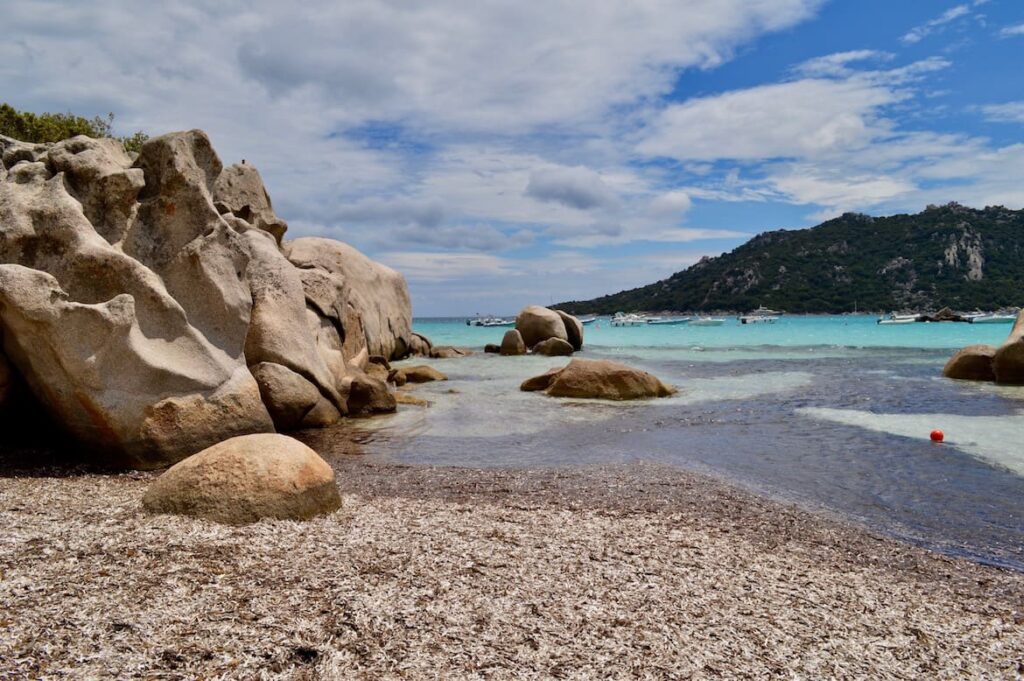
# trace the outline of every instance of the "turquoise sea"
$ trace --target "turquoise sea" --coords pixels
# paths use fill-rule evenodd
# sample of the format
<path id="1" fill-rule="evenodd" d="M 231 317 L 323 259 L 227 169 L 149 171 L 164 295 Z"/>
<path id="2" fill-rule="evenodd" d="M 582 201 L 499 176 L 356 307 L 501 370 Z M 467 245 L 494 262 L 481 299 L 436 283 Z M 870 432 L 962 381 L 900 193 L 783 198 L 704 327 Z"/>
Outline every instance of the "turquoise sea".
<path id="1" fill-rule="evenodd" d="M 467 358 L 429 361 L 452 379 L 416 389 L 434 404 L 429 408 L 403 407 L 398 414 L 365 422 L 365 436 L 376 456 L 397 461 L 459 466 L 575 466 L 650 460 L 711 474 L 765 494 L 866 524 L 876 530 L 945 552 L 1024 570 L 1024 389 L 943 379 L 942 365 L 957 348 L 976 343 L 1000 344 L 1011 325 L 927 324 L 879 326 L 871 316 L 787 316 L 770 325 L 741 325 L 733 318 L 721 327 L 661 326 L 613 328 L 606 319 L 586 327 L 583 356 L 616 359 L 648 370 L 681 389 L 673 398 L 630 404 L 558 399 L 517 390 L 520 381 L 566 362 L 565 358 L 501 357 L 479 352 Z M 499 342 L 506 329 L 467 326 L 464 319 L 415 319 L 414 328 L 439 344 L 481 348 L 486 343 Z M 947 434 L 944 444 L 931 443 L 929 433 L 938 427 Z"/>

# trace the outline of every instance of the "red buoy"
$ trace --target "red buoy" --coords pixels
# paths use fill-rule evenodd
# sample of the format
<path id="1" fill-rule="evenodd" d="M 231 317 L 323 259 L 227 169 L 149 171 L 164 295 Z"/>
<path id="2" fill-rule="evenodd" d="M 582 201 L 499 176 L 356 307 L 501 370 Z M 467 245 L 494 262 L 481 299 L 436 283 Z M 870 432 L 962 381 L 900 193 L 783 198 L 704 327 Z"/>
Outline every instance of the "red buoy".
<path id="1" fill-rule="evenodd" d="M 930 437 L 931 441 L 939 443 L 944 441 L 944 431 L 936 429 L 931 432 Z"/>

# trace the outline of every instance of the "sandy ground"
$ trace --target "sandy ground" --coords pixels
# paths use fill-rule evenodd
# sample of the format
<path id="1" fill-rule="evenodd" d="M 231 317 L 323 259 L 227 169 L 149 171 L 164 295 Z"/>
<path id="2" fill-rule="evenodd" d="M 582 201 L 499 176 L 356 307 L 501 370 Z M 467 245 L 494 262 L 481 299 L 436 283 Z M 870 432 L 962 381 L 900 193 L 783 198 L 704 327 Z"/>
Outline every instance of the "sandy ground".
<path id="1" fill-rule="evenodd" d="M 1019 678 L 1024 666 L 1024 576 L 930 554 L 800 510 L 757 498 L 708 478 L 650 465 L 559 471 L 485 471 L 372 464 L 357 456 L 335 461 L 346 505 L 339 513 L 303 524 L 277 521 L 232 528 L 183 518 L 147 516 L 139 505 L 150 475 L 46 474 L 0 470 L 0 678 L 573 678 Z"/>

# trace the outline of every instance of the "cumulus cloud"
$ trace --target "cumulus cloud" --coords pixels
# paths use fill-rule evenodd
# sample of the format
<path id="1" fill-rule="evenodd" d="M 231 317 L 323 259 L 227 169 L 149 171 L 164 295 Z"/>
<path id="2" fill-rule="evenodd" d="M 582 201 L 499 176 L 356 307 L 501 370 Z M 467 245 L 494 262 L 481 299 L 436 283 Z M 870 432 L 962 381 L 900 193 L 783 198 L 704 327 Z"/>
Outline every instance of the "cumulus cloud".
<path id="1" fill-rule="evenodd" d="M 587 210 L 600 207 L 613 207 L 618 203 L 617 198 L 597 173 L 586 167 L 570 167 L 542 169 L 532 173 L 525 191 L 526 195 L 539 200 L 558 203 L 581 210 Z"/>
<path id="2" fill-rule="evenodd" d="M 1005 27 L 999 31 L 1000 37 L 1007 38 L 1011 37 L 1024 36 L 1024 23 Z"/>

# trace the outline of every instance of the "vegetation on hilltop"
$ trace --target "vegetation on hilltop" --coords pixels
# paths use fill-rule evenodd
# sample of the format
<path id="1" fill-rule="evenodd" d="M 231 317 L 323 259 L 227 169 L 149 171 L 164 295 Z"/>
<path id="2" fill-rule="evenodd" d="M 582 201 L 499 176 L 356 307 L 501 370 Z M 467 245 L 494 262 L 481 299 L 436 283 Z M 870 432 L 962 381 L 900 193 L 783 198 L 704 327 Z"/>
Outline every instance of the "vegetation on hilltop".
<path id="1" fill-rule="evenodd" d="M 25 142 L 37 143 L 56 142 L 78 135 L 84 135 L 95 138 L 114 138 L 120 140 L 127 151 L 138 152 L 144 142 L 148 139 L 148 135 L 140 131 L 126 137 L 115 137 L 112 132 L 114 113 L 109 113 L 106 118 L 97 116 L 91 119 L 68 113 L 36 113 L 19 111 L 7 103 L 0 103 L 0 134 Z"/>
<path id="2" fill-rule="evenodd" d="M 864 310 L 934 309 L 945 306 L 960 310 L 987 309 L 1024 305 L 1024 212 L 993 206 L 978 211 L 953 203 L 943 206 L 930 206 L 921 213 L 878 217 L 849 213 L 810 229 L 766 231 L 727 254 L 702 260 L 689 268 L 650 285 L 586 301 L 570 301 L 553 306 L 574 313 L 613 313 L 620 310 L 745 311 L 762 305 L 794 313 L 839 313 Z"/>

